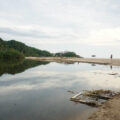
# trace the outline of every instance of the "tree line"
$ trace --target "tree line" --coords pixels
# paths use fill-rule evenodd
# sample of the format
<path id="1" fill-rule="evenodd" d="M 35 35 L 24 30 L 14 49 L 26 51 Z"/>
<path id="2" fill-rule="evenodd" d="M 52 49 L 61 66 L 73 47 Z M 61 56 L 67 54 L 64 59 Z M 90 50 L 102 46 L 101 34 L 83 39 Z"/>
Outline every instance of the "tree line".
<path id="1" fill-rule="evenodd" d="M 1 38 L 0 39 L 0 59 L 21 59 L 25 57 L 31 56 L 36 57 L 80 57 L 80 56 L 73 52 L 68 52 L 70 51 L 65 52 L 61 52 L 57 53 L 54 54 L 48 51 L 44 50 L 37 49 L 33 47 L 28 46 L 21 42 L 19 42 L 15 40 L 5 41 Z"/>

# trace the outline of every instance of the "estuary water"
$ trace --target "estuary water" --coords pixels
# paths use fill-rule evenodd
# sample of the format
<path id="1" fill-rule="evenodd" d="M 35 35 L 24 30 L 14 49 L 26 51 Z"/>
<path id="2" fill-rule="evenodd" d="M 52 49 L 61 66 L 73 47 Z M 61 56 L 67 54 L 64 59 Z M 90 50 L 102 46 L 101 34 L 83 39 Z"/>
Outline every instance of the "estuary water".
<path id="1" fill-rule="evenodd" d="M 83 63 L 73 63 L 73 64 L 49 62 L 40 62 L 27 60 L 22 63 L 14 65 L 6 65 L 0 64 L 0 120 L 86 120 L 87 118 L 95 109 L 86 105 L 81 104 L 70 101 L 70 97 L 75 95 L 67 91 L 73 91 L 77 93 L 84 90 L 109 89 L 120 91 L 120 76 L 119 67 L 115 67 L 100 65 L 89 64 Z"/>

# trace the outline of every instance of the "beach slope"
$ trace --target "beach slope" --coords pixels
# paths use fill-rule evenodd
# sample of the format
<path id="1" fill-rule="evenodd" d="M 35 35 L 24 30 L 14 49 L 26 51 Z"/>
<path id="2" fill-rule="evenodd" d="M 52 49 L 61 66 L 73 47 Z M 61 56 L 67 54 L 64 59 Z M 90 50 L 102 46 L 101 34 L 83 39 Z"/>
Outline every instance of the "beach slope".
<path id="1" fill-rule="evenodd" d="M 118 95 L 109 100 L 99 108 L 98 109 L 98 110 L 89 117 L 88 120 L 120 120 L 120 95 Z"/>

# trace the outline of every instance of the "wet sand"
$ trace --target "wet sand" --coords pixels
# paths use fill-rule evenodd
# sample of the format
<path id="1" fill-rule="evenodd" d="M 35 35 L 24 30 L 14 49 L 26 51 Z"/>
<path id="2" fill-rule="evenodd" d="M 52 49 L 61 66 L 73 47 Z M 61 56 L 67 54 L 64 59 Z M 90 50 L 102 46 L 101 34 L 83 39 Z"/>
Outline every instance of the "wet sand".
<path id="1" fill-rule="evenodd" d="M 100 107 L 99 106 L 98 110 L 89 117 L 88 120 L 120 120 L 120 95 L 118 95 L 109 100 Z"/>
<path id="2" fill-rule="evenodd" d="M 41 61 L 56 62 L 77 62 L 88 63 L 99 64 L 112 65 L 116 66 L 120 66 L 120 59 L 114 59 L 110 60 L 112 59 L 98 58 L 78 58 L 68 57 L 70 58 L 66 57 L 26 57 L 26 59 L 34 60 Z"/>

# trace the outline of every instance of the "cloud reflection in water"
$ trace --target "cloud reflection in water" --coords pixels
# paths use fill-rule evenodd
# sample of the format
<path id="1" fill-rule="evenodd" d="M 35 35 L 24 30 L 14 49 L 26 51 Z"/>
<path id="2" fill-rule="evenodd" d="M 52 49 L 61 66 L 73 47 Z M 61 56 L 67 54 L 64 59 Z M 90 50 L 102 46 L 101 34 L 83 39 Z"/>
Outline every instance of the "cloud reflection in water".
<path id="1" fill-rule="evenodd" d="M 0 81 L 0 93 L 10 92 L 18 90 L 32 90 L 41 89 L 58 88 L 63 88 L 76 86 L 80 88 L 77 89 L 80 89 L 85 87 L 80 85 L 86 85 L 86 89 L 103 89 L 101 88 L 108 89 L 119 89 L 120 87 L 120 78 L 118 73 L 117 77 L 116 75 L 110 75 L 108 74 L 112 71 L 94 70 L 71 72 L 50 71 L 40 70 L 41 71 L 32 70 L 34 71 L 29 71 L 22 73 L 14 75 L 15 76 L 11 75 L 3 76 L 1 80 Z M 118 71 L 116 72 L 119 73 Z"/>

